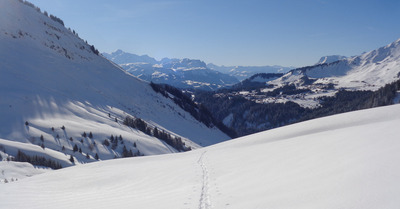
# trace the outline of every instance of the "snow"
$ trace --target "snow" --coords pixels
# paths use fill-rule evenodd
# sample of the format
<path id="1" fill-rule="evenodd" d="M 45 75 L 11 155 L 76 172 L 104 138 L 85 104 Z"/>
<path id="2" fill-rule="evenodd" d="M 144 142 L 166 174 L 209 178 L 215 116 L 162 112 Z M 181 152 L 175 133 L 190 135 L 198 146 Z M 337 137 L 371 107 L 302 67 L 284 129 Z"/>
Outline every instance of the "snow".
<path id="1" fill-rule="evenodd" d="M 229 127 L 230 127 L 232 123 L 234 118 L 233 117 L 233 113 L 230 113 L 229 115 L 224 118 L 222 122 L 223 122 L 223 124 Z"/>
<path id="2" fill-rule="evenodd" d="M 325 56 L 320 58 L 319 62 L 316 64 L 322 64 L 335 62 L 339 60 L 345 59 L 346 57 L 347 56 L 335 55 L 328 55 L 330 56 Z"/>
<path id="3" fill-rule="evenodd" d="M 15 155 L 18 149 L 34 155 L 48 156 L 59 161 L 65 166 L 72 165 L 68 160 L 70 154 L 74 155 L 76 164 L 94 161 L 94 154 L 99 154 L 100 159 L 112 159 L 120 156 L 122 145 L 115 150 L 102 145 L 103 141 L 111 135 L 117 136 L 122 135 L 127 146 L 132 147 L 132 151 L 147 155 L 173 153 L 177 151 L 162 141 L 121 124 L 126 115 L 140 118 L 153 126 L 160 127 L 174 136 L 181 137 L 185 144 L 195 149 L 203 145 L 209 145 L 229 139 L 227 135 L 215 128 L 209 128 L 195 119 L 172 101 L 154 92 L 148 83 L 134 77 L 127 73 L 115 64 L 92 52 L 89 45 L 66 28 L 30 7 L 14 0 L 2 0 L 0 4 L 0 126 L 0 144 L 9 148 L 8 154 Z M 85 138 L 80 135 L 84 132 L 93 132 L 94 139 Z M 72 147 L 76 144 L 82 149 L 82 153 L 72 153 Z M 42 134 L 44 138 L 45 150 L 38 146 L 42 143 L 39 138 Z M 67 155 L 60 151 L 64 145 Z M 133 148 L 133 143 L 137 143 L 137 148 Z M 30 122 L 28 126 L 24 125 L 26 121 Z M 91 157 L 86 160 L 86 153 Z M 51 131 L 51 127 L 55 127 L 55 131 Z M 73 138 L 72 142 L 67 139 Z M 62 130 L 63 125 L 66 129 Z"/>
<path id="4" fill-rule="evenodd" d="M 44 173 L 47 172 L 51 172 L 51 170 L 32 166 L 31 164 L 24 162 L 2 161 L 0 161 L 0 183 L 12 183 L 31 176 Z"/>
<path id="5" fill-rule="evenodd" d="M 78 207 L 101 208 L 176 208 L 308 208 L 398 208 L 400 204 L 398 197 L 400 190 L 400 166 L 396 162 L 400 160 L 398 134 L 397 128 L 400 123 L 400 105 L 384 107 L 331 116 L 296 124 L 248 136 L 189 152 L 146 157 L 112 160 L 72 167 L 38 175 L 0 186 L 0 196 L 1 208 L 74 208 Z"/>

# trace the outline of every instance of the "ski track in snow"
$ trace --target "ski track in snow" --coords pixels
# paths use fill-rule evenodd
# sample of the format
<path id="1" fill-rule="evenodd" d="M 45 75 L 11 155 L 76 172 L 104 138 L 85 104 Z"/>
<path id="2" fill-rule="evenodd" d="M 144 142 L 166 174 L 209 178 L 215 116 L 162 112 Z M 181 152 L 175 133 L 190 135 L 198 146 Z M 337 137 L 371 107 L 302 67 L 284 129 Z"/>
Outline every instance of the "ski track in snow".
<path id="1" fill-rule="evenodd" d="M 198 161 L 198 163 L 200 166 L 202 170 L 202 186 L 200 198 L 199 203 L 199 209 L 210 209 L 212 205 L 211 204 L 209 192 L 209 173 L 206 165 L 203 159 L 205 154 L 206 154 L 206 151 L 204 151 L 201 155 Z"/>

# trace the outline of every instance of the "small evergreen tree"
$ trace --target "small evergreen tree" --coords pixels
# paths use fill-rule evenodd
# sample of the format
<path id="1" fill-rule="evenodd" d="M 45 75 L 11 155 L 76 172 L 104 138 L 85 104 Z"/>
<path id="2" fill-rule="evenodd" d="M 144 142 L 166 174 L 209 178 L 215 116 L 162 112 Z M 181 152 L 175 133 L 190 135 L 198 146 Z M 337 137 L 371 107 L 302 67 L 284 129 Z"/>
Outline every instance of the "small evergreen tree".
<path id="1" fill-rule="evenodd" d="M 89 134 L 89 138 L 91 138 L 92 140 L 93 136 L 92 132 L 91 131 Z"/>
<path id="2" fill-rule="evenodd" d="M 99 160 L 99 157 L 97 153 L 96 152 L 95 159 L 98 160 Z"/>
<path id="3" fill-rule="evenodd" d="M 73 139 L 71 136 L 69 139 L 72 143 Z"/>
<path id="4" fill-rule="evenodd" d="M 72 155 L 70 155 L 70 159 L 69 159 L 71 163 L 74 163 L 74 159 Z"/>
<path id="5" fill-rule="evenodd" d="M 88 153 L 86 155 L 86 159 L 90 159 L 90 157 Z"/>
<path id="6" fill-rule="evenodd" d="M 73 148 L 73 152 L 75 152 L 79 150 L 77 145 L 75 144 Z"/>
<path id="7" fill-rule="evenodd" d="M 65 126 L 64 125 L 60 128 L 63 130 L 65 130 Z"/>
<path id="8" fill-rule="evenodd" d="M 82 137 L 86 138 L 87 136 L 86 132 L 85 131 L 82 135 Z"/>
<path id="9" fill-rule="evenodd" d="M 107 148 L 110 144 L 108 140 L 109 139 L 105 139 L 103 143 L 103 145 L 107 146 Z"/>
<path id="10" fill-rule="evenodd" d="M 25 124 L 27 127 L 29 125 L 28 121 L 26 121 Z"/>
<path id="11" fill-rule="evenodd" d="M 113 140 L 112 144 L 112 148 L 114 151 L 117 147 L 118 145 L 118 141 L 116 138 L 115 140 Z"/>
<path id="12" fill-rule="evenodd" d="M 45 149 L 44 143 L 41 144 L 42 149 Z"/>
<path id="13" fill-rule="evenodd" d="M 80 147 L 79 149 L 79 153 L 82 153 L 82 151 Z"/>
<path id="14" fill-rule="evenodd" d="M 51 129 L 54 133 L 54 129 L 55 130 L 53 126 Z"/>
<path id="15" fill-rule="evenodd" d="M 40 139 L 43 143 L 44 142 L 44 138 L 42 134 L 40 137 Z"/>

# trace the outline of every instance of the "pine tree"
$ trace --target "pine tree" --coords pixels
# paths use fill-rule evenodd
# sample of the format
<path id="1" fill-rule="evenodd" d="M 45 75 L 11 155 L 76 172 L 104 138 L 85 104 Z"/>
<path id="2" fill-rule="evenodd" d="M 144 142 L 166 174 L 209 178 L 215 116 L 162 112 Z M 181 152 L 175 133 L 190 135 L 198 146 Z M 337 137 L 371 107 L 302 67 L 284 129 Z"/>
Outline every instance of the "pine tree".
<path id="1" fill-rule="evenodd" d="M 71 163 L 74 163 L 74 159 L 72 155 L 70 155 L 70 159 L 69 159 Z"/>
<path id="2" fill-rule="evenodd" d="M 41 144 L 42 149 L 45 149 L 44 143 Z"/>
<path id="3" fill-rule="evenodd" d="M 53 126 L 51 129 L 54 133 L 54 129 L 55 130 Z"/>
<path id="4" fill-rule="evenodd" d="M 117 148 L 118 144 L 118 140 L 116 139 L 114 139 L 112 143 L 112 149 L 115 150 Z"/>
<path id="5" fill-rule="evenodd" d="M 80 147 L 79 149 L 79 153 L 82 153 L 82 151 Z"/>
<path id="6" fill-rule="evenodd" d="M 40 139 L 43 143 L 44 142 L 44 138 L 42 134 L 40 137 Z"/>
<path id="7" fill-rule="evenodd" d="M 73 139 L 71 136 L 69 139 L 72 143 Z"/>
<path id="8" fill-rule="evenodd" d="M 136 149 L 137 146 L 135 141 L 133 145 Z"/>
<path id="9" fill-rule="evenodd" d="M 97 153 L 96 152 L 95 159 L 98 160 L 99 160 L 99 157 Z"/>
<path id="10" fill-rule="evenodd" d="M 107 148 L 110 144 L 108 140 L 106 138 L 103 143 L 103 145 L 107 146 Z"/>
<path id="11" fill-rule="evenodd" d="M 123 147 L 122 156 L 124 157 L 128 157 L 129 155 L 129 153 L 126 147 L 126 146 Z"/>
<path id="12" fill-rule="evenodd" d="M 65 130 L 65 126 L 64 125 L 60 128 L 63 130 Z"/>
<path id="13" fill-rule="evenodd" d="M 86 159 L 90 159 L 90 157 L 88 153 L 86 155 Z"/>
<path id="14" fill-rule="evenodd" d="M 25 124 L 27 127 L 29 125 L 28 121 L 26 121 Z"/>
<path id="15" fill-rule="evenodd" d="M 86 132 L 85 131 L 82 135 L 82 137 L 86 138 L 87 136 Z"/>
<path id="16" fill-rule="evenodd" d="M 92 132 L 91 131 L 89 134 L 89 138 L 91 138 L 92 140 L 93 136 Z"/>
<path id="17" fill-rule="evenodd" d="M 79 150 L 77 145 L 75 144 L 73 148 L 73 152 L 75 152 Z"/>

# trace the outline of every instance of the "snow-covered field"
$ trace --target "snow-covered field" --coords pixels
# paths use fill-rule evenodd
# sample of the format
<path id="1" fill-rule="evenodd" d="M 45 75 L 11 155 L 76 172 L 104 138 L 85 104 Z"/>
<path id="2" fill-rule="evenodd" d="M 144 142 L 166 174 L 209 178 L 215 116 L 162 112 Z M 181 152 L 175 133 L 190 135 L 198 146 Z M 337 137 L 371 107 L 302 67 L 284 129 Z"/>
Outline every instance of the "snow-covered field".
<path id="1" fill-rule="evenodd" d="M 400 145 L 397 128 L 400 124 L 400 104 L 391 106 L 371 109 L 332 116 L 292 125 L 248 136 L 189 152 L 146 157 L 111 160 L 72 167 L 42 174 L 0 186 L 0 208 L 223 208 L 273 208 L 277 209 L 300 208 L 361 208 L 366 209 L 387 208 L 399 208 L 400 179 Z"/>

